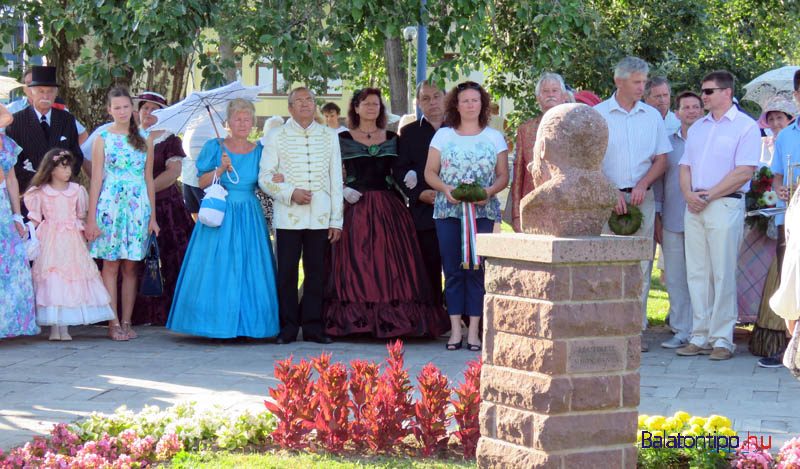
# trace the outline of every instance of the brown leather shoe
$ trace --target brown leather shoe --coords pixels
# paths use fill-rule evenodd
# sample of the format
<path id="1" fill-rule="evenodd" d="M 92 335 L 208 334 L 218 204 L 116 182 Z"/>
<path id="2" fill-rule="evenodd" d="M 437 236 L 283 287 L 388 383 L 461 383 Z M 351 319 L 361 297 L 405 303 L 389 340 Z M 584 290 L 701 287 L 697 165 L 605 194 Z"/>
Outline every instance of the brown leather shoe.
<path id="1" fill-rule="evenodd" d="M 712 353 L 712 350 L 709 348 L 703 348 L 691 343 L 675 351 L 678 356 L 687 356 L 708 355 Z"/>
<path id="2" fill-rule="evenodd" d="M 726 348 L 722 347 L 714 347 L 709 357 L 710 360 L 714 360 L 718 361 L 731 359 L 733 355 L 731 351 Z"/>

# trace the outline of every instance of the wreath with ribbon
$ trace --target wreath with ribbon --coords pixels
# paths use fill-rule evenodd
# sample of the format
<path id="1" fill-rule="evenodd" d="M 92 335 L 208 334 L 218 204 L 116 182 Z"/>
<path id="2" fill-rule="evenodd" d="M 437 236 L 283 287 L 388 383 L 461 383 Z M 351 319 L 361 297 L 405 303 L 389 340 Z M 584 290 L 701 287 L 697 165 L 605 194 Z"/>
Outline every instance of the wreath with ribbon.
<path id="1" fill-rule="evenodd" d="M 453 198 L 460 201 L 462 206 L 461 228 L 462 240 L 462 261 L 461 265 L 462 269 L 470 269 L 470 265 L 475 270 L 480 269 L 481 260 L 476 251 L 477 223 L 477 211 L 475 206 L 475 202 L 484 201 L 488 196 L 486 190 L 477 182 L 470 179 L 464 179 L 451 193 Z"/>

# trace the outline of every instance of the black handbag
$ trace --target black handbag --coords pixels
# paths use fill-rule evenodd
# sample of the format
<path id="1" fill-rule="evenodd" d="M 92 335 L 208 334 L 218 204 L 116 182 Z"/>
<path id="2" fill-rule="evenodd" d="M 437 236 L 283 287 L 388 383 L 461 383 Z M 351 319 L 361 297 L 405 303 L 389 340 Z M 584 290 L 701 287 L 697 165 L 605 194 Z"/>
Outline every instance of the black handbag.
<path id="1" fill-rule="evenodd" d="M 163 278 L 161 274 L 161 266 L 159 249 L 155 233 L 151 233 L 147 243 L 146 255 L 144 259 L 144 268 L 140 283 L 139 294 L 143 296 L 157 297 L 163 295 Z"/>

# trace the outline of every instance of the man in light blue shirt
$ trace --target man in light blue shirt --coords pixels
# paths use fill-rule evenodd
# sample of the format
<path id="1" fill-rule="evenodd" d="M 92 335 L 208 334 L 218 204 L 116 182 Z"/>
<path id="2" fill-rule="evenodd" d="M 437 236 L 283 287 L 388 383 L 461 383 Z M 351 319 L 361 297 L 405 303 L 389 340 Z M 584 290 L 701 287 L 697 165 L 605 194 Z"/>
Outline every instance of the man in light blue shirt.
<path id="1" fill-rule="evenodd" d="M 670 84 L 666 77 L 661 76 L 657 76 L 648 80 L 645 86 L 644 99 L 645 102 L 659 111 L 663 117 L 668 135 L 672 135 L 681 128 L 681 122 L 670 109 L 671 105 L 671 89 Z"/>
<path id="2" fill-rule="evenodd" d="M 686 202 L 680 187 L 680 169 L 679 162 L 683 156 L 685 143 L 690 126 L 704 115 L 702 99 L 693 92 L 685 91 L 676 97 L 676 112 L 682 126 L 670 136 L 670 142 L 673 148 L 667 155 L 668 166 L 664 176 L 653 185 L 657 210 L 655 225 L 655 238 L 662 246 L 662 254 L 665 265 L 666 285 L 669 297 L 669 324 L 676 331 L 674 336 L 660 345 L 665 348 L 675 349 L 686 345 L 692 331 L 692 313 L 687 276 L 684 241 L 684 214 L 686 210 Z"/>
<path id="3" fill-rule="evenodd" d="M 800 117 L 796 119 L 779 133 L 775 141 L 773 157 L 770 167 L 774 175 L 773 184 L 780 200 L 777 206 L 784 207 L 790 198 L 790 188 L 797 190 L 797 179 L 800 174 L 800 166 L 794 167 L 795 164 L 800 164 Z M 778 215 L 775 220 L 778 230 L 778 237 L 776 251 L 778 263 L 778 271 L 781 272 L 786 246 L 786 241 L 783 215 Z M 783 350 L 778 354 L 760 359 L 759 366 L 769 368 L 782 366 Z M 800 107 L 800 69 L 793 76 L 794 96 L 795 101 Z M 794 181 L 789 181 L 789 168 L 787 168 L 787 161 L 793 166 L 792 173 Z M 793 331 L 792 326 L 788 330 Z"/>

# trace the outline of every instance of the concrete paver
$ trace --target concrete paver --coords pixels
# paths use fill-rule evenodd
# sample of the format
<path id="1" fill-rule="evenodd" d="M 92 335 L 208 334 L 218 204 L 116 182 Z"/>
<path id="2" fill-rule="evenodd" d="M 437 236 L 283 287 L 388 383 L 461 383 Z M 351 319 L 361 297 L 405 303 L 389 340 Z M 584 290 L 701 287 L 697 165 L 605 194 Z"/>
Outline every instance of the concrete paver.
<path id="1" fill-rule="evenodd" d="M 385 341 L 366 339 L 340 341 L 328 346 L 300 342 L 281 346 L 258 340 L 230 341 L 208 340 L 181 336 L 156 327 L 138 327 L 140 338 L 126 343 L 116 343 L 105 338 L 105 327 L 73 327 L 73 342 L 48 342 L 45 335 L 0 341 L 0 448 L 5 450 L 25 442 L 34 435 L 46 433 L 53 423 L 71 421 L 95 411 L 110 413 L 123 404 L 136 411 L 147 405 L 166 407 L 179 402 L 192 400 L 201 405 L 220 405 L 227 409 L 261 411 L 268 387 L 278 384 L 273 375 L 274 362 L 292 355 L 298 360 L 330 351 L 335 361 L 347 361 L 357 358 L 382 362 L 386 357 Z M 669 336 L 657 329 L 645 333 L 651 352 L 642 355 L 640 413 L 669 415 L 680 409 L 698 415 L 722 414 L 732 419 L 735 430 L 773 436 L 773 446 L 800 434 L 800 383 L 784 369 L 761 369 L 742 343 L 733 360 L 715 363 L 704 357 L 677 357 L 674 352 L 657 346 Z M 453 381 L 461 381 L 467 361 L 479 358 L 479 354 L 462 350 L 448 353 L 444 348 L 445 338 L 436 341 L 413 339 L 406 341 L 406 364 L 413 381 L 426 363 L 433 362 Z"/>

